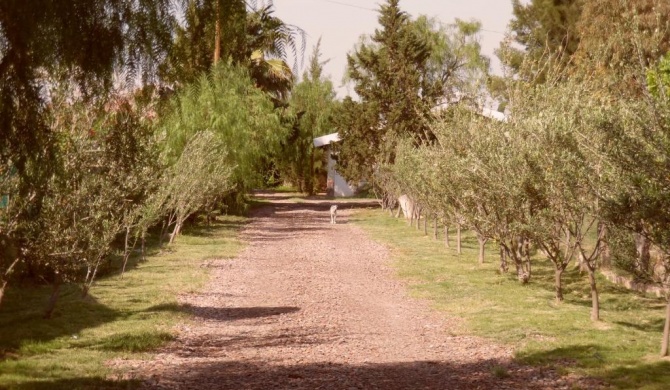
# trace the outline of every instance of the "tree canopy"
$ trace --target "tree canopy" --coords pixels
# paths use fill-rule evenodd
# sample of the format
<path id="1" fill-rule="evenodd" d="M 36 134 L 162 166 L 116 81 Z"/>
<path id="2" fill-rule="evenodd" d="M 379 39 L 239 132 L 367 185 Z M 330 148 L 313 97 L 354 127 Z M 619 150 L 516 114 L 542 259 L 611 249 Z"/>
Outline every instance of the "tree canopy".
<path id="1" fill-rule="evenodd" d="M 54 158 L 53 135 L 46 123 L 49 87 L 56 80 L 65 78 L 77 84 L 82 95 L 94 97 L 110 87 L 114 72 L 123 72 L 131 80 L 140 75 L 144 80 L 155 79 L 157 66 L 165 55 L 171 40 L 171 28 L 173 17 L 170 11 L 170 2 L 166 0 L 151 2 L 122 2 L 109 0 L 41 1 L 12 1 L 0 3 L 0 146 L 0 159 L 11 162 L 21 174 L 31 175 L 37 184 L 53 164 L 47 163 Z"/>
<path id="2" fill-rule="evenodd" d="M 444 27 L 433 20 L 423 17 L 414 20 L 405 12 L 401 10 L 397 0 L 390 0 L 380 6 L 378 21 L 380 26 L 370 37 L 364 37 L 354 50 L 348 56 L 348 77 L 361 101 L 345 100 L 343 110 L 348 112 L 337 119 L 343 142 L 340 148 L 339 164 L 351 179 L 369 178 L 371 171 L 380 164 L 393 163 L 395 159 L 395 148 L 399 140 L 408 137 L 412 139 L 415 145 L 432 142 L 435 138 L 430 129 L 431 113 L 438 105 L 472 96 L 466 89 L 477 83 L 477 79 L 488 72 L 488 62 L 481 54 L 476 38 L 480 25 L 476 22 L 456 21 L 455 25 Z"/>

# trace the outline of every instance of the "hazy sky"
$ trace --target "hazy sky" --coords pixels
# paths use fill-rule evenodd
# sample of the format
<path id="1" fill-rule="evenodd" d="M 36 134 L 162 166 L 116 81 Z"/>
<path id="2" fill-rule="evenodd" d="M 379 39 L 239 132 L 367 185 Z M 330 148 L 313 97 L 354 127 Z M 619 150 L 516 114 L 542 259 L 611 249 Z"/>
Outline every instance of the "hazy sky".
<path id="1" fill-rule="evenodd" d="M 380 0 L 274 0 L 275 15 L 285 22 L 302 28 L 307 34 L 305 61 L 307 61 L 318 38 L 322 38 L 321 46 L 322 60 L 331 59 L 325 67 L 325 74 L 329 75 L 335 86 L 340 99 L 348 94 L 346 88 L 340 86 L 346 63 L 346 55 L 354 46 L 362 34 L 372 34 L 379 25 L 377 19 Z M 499 72 L 499 65 L 493 51 L 498 45 L 512 16 L 511 0 L 400 0 L 400 8 L 413 16 L 423 14 L 434 17 L 444 23 L 451 23 L 456 18 L 467 20 L 476 19 L 483 23 L 483 30 L 481 34 L 482 53 L 491 58 L 493 72 Z"/>

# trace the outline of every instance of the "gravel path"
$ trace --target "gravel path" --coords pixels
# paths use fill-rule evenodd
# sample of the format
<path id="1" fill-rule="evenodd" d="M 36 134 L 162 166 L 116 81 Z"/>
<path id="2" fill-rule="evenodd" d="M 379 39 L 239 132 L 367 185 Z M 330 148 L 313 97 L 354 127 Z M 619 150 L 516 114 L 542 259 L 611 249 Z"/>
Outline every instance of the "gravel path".
<path id="1" fill-rule="evenodd" d="M 183 297 L 183 302 L 192 308 L 195 321 L 180 327 L 178 338 L 151 361 L 141 363 L 134 373 L 146 378 L 145 388 L 194 389 L 401 389 L 549 389 L 593 386 L 580 378 L 559 378 L 553 371 L 520 366 L 511 361 L 511 350 L 476 337 L 450 336 L 449 331 L 459 321 L 430 309 L 425 302 L 409 297 L 402 283 L 392 277 L 389 252 L 384 246 L 374 242 L 359 228 L 347 222 L 356 205 L 340 203 L 338 225 L 329 225 L 328 202 L 310 201 L 294 205 L 280 196 L 265 194 L 271 204 L 257 211 L 252 220 L 242 233 L 249 246 L 236 259 L 211 261 L 212 277 L 204 292 Z"/>

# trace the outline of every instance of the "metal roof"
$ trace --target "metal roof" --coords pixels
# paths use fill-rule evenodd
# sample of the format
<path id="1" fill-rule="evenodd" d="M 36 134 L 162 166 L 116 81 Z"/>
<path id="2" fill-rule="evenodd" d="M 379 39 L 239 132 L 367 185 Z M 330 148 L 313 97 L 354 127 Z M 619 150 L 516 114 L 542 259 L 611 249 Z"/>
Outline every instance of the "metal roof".
<path id="1" fill-rule="evenodd" d="M 339 133 L 335 132 L 337 133 L 334 133 L 315 138 L 313 141 L 314 146 L 317 147 L 328 145 L 334 142 L 340 142 Z"/>

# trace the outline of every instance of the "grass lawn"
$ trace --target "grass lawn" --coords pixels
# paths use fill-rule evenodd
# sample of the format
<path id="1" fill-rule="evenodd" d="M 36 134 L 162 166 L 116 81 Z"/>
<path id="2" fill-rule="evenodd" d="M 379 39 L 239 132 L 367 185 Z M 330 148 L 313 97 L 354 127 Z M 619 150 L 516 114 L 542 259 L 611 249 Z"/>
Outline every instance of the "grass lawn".
<path id="1" fill-rule="evenodd" d="M 142 359 L 151 357 L 148 353 L 173 338 L 172 331 L 176 322 L 188 319 L 176 300 L 179 294 L 198 290 L 207 279 L 207 269 L 200 266 L 206 259 L 234 257 L 243 246 L 236 236 L 246 219 L 239 217 L 220 217 L 210 228 L 201 227 L 188 230 L 172 245 L 159 252 L 150 250 L 145 262 L 135 258 L 122 279 L 117 272 L 97 281 L 86 300 L 81 298 L 81 290 L 76 286 L 64 287 L 53 318 L 49 320 L 42 319 L 43 310 L 50 292 L 49 286 L 10 285 L 0 309 L 0 389 L 86 389 L 131 388 L 138 383 L 132 380 L 113 380 L 122 375 L 105 366 L 105 361 L 116 358 Z M 115 270 L 120 264 L 113 264 Z"/>
<path id="2" fill-rule="evenodd" d="M 528 285 L 521 285 L 512 273 L 505 275 L 498 274 L 499 259 L 497 249 L 493 245 L 487 246 L 486 263 L 482 266 L 477 264 L 478 248 L 476 238 L 467 231 L 464 235 L 462 256 L 457 255 L 455 249 L 455 232 L 451 231 L 452 249 L 445 248 L 443 230 L 439 241 L 432 240 L 432 229 L 427 237 L 415 228 L 410 228 L 404 220 L 393 218 L 379 210 L 360 211 L 350 219 L 368 231 L 374 239 L 390 245 L 397 273 L 401 278 L 409 281 L 413 295 L 431 300 L 437 309 L 464 319 L 460 329 L 449 329 L 455 334 L 475 334 L 515 346 L 519 361 L 552 366 L 564 373 L 574 372 L 599 377 L 617 388 L 628 389 L 670 389 L 670 359 L 659 359 L 665 305 L 662 299 L 646 297 L 609 283 L 602 277 L 598 279 L 601 307 L 601 321 L 596 323 L 590 320 L 590 291 L 586 276 L 571 268 L 564 275 L 564 303 L 557 304 L 554 299 L 554 275 L 551 263 L 537 255 L 534 259 L 532 279 Z"/>

